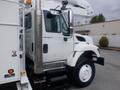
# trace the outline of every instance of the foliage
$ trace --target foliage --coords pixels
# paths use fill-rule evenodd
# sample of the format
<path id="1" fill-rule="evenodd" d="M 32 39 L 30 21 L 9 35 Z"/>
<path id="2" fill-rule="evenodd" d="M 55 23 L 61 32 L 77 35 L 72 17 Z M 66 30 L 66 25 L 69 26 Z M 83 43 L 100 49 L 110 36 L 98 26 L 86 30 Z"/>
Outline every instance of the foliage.
<path id="1" fill-rule="evenodd" d="M 105 18 L 103 14 L 100 14 L 95 16 L 91 19 L 90 23 L 94 23 L 105 22 Z"/>
<path id="2" fill-rule="evenodd" d="M 108 47 L 109 41 L 107 37 L 106 36 L 102 36 L 99 42 L 99 45 L 102 47 Z"/>

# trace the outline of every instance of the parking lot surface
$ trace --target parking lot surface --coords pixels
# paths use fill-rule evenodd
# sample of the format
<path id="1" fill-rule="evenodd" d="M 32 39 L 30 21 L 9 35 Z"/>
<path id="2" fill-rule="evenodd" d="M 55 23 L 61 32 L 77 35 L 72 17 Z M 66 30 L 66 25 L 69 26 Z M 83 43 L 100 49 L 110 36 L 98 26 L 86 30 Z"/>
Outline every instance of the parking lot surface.
<path id="1" fill-rule="evenodd" d="M 72 86 L 68 89 L 66 90 L 120 90 L 120 51 L 103 50 L 101 50 L 101 51 L 101 57 L 102 55 L 105 59 L 105 66 L 96 65 L 96 75 L 94 80 L 91 85 L 87 86 L 89 87 L 81 88 L 76 88 L 73 86 Z"/>
<path id="2" fill-rule="evenodd" d="M 120 90 L 120 51 L 105 50 L 101 50 L 101 56 L 105 58 L 105 66 L 101 66 L 96 64 L 96 75 L 93 81 L 88 87 L 82 88 L 77 88 L 68 83 L 69 85 L 68 84 L 67 88 L 51 89 L 49 90 Z M 16 90 L 15 85 L 11 85 L 10 83 L 10 85 L 3 87 L 5 88 L 0 88 L 0 90 Z M 38 89 L 36 90 L 40 90 L 42 89 Z M 43 90 L 45 90 L 44 88 Z"/>

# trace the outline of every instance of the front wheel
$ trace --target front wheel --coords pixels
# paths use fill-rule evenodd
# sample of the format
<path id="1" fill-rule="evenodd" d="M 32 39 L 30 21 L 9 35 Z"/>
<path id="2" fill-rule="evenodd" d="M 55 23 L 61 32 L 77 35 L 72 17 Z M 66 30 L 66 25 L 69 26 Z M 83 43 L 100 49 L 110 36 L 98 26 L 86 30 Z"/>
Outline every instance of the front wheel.
<path id="1" fill-rule="evenodd" d="M 77 85 L 79 87 L 85 87 L 89 85 L 93 80 L 95 76 L 95 67 L 94 63 L 90 60 L 86 58 L 81 58 L 81 60 L 79 60 L 73 72 L 72 73 L 72 77 L 71 81 L 72 79 L 75 83 L 75 85 Z"/>

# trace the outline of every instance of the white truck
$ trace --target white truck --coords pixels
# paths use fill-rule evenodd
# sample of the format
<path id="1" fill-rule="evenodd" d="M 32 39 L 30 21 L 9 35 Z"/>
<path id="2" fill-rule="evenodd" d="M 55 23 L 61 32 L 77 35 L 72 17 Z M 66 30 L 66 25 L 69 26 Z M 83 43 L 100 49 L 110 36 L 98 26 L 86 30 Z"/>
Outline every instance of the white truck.
<path id="1" fill-rule="evenodd" d="M 68 1 L 56 1 L 52 0 L 51 3 L 50 0 L 24 0 L 26 1 L 20 0 L 0 0 L 0 37 L 1 35 L 0 42 L 1 42 L 0 47 L 0 86 L 4 84 L 11 83 L 15 83 L 17 87 L 16 89 L 21 90 L 31 90 L 35 88 L 35 83 L 41 83 L 39 84 L 47 83 L 47 84 L 51 82 L 53 77 L 54 78 L 59 77 L 65 75 L 67 75 L 70 80 L 74 82 L 76 86 L 83 87 L 88 86 L 92 81 L 94 79 L 95 73 L 95 67 L 94 63 L 97 63 L 101 65 L 104 65 L 104 58 L 100 57 L 100 55 L 99 48 L 94 45 L 92 40 L 90 37 L 77 34 L 76 35 L 73 31 L 72 25 L 73 17 L 72 10 L 69 8 L 67 8 L 67 5 L 71 6 L 75 6 L 72 0 Z M 51 4 L 52 1 L 59 3 L 61 2 L 60 8 L 47 8 L 45 6 L 45 2 L 48 2 Z M 79 5 L 76 6 L 83 9 L 85 9 L 85 8 Z"/>

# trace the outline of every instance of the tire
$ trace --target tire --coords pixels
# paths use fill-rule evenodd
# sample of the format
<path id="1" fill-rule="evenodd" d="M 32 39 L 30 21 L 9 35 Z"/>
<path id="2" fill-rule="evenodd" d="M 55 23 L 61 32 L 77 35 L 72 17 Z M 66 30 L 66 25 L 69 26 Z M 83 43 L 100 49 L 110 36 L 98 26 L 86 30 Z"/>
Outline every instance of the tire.
<path id="1" fill-rule="evenodd" d="M 78 61 L 74 69 L 74 71 L 73 69 L 71 73 L 69 73 L 69 77 L 71 78 L 72 82 L 74 82 L 74 83 L 77 87 L 81 87 L 82 88 L 87 86 L 90 85 L 93 80 L 95 76 L 95 66 L 93 62 L 91 61 L 93 60 L 90 60 L 84 57 L 82 57 L 82 59 L 81 57 L 79 61 L 78 59 Z"/>

